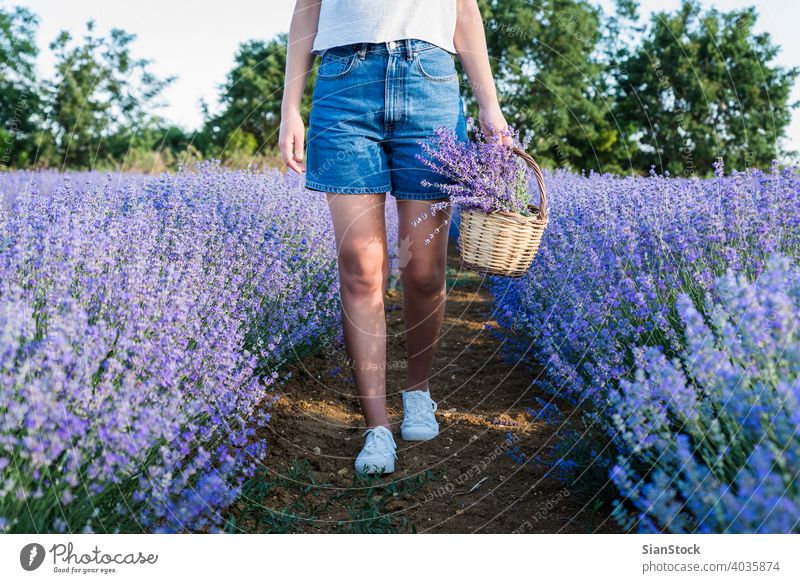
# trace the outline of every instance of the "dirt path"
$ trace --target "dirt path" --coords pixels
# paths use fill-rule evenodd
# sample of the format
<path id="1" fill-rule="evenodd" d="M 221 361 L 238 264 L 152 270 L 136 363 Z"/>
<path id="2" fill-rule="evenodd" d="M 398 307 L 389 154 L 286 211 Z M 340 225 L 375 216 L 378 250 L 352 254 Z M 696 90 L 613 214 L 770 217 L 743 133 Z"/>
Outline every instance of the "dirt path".
<path id="1" fill-rule="evenodd" d="M 439 405 L 440 437 L 430 442 L 403 442 L 398 434 L 402 413 L 401 385 L 404 375 L 405 358 L 400 291 L 389 291 L 387 301 L 388 335 L 388 389 L 390 413 L 398 446 L 397 471 L 381 479 L 365 479 L 353 475 L 353 461 L 362 443 L 360 426 L 363 422 L 342 354 L 319 354 L 293 366 L 293 377 L 272 410 L 272 419 L 263 436 L 271 447 L 265 471 L 250 483 L 231 517 L 232 530 L 251 532 L 403 532 L 490 533 L 593 532 L 605 519 L 583 509 L 586 501 L 567 484 L 548 476 L 536 456 L 547 457 L 552 445 L 552 428 L 542 422 L 533 422 L 525 412 L 537 394 L 529 372 L 511 367 L 501 359 L 500 344 L 486 328 L 492 303 L 480 276 L 462 269 L 452 244 L 448 265 L 448 299 L 442 339 L 437 354 L 431 386 L 432 395 Z"/>

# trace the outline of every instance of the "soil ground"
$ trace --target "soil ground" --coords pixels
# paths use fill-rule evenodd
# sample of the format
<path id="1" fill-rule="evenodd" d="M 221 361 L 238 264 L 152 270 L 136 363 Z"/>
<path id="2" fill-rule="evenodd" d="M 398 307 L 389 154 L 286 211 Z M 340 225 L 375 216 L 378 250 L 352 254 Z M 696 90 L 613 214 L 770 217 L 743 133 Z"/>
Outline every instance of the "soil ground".
<path id="1" fill-rule="evenodd" d="M 398 447 L 397 470 L 386 477 L 366 478 L 354 475 L 353 462 L 362 444 L 363 423 L 349 371 L 343 367 L 345 356 L 339 352 L 321 353 L 294 364 L 292 376 L 272 410 L 272 420 L 259 437 L 266 439 L 270 449 L 265 468 L 250 482 L 228 518 L 228 530 L 242 532 L 317 532 L 564 533 L 613 532 L 617 529 L 607 515 L 607 504 L 598 508 L 569 484 L 549 474 L 543 463 L 553 448 L 553 427 L 526 414 L 536 396 L 547 397 L 531 384 L 536 374 L 503 361 L 500 342 L 485 326 L 492 323 L 491 300 L 482 276 L 462 269 L 452 243 L 448 264 L 448 292 L 446 313 L 430 386 L 439 407 L 440 436 L 430 442 L 404 442 L 399 435 L 405 360 L 400 290 L 388 290 L 386 301 L 388 346 L 387 373 L 389 411 Z"/>

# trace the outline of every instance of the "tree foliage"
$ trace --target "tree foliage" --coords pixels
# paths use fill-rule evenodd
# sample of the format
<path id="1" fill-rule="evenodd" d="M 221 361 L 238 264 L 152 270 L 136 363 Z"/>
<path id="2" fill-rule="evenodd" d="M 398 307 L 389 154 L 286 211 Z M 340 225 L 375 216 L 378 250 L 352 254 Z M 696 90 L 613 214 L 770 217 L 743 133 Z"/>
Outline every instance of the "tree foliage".
<path id="1" fill-rule="evenodd" d="M 575 168 L 599 168 L 612 162 L 619 135 L 608 116 L 609 102 L 602 90 L 604 68 L 598 57 L 603 22 L 600 10 L 585 0 L 543 0 L 539 2 L 517 2 L 509 0 L 478 0 L 487 35 L 487 44 L 503 107 L 510 124 L 533 134 L 533 148 L 542 160 L 552 166 L 569 166 Z M 473 115 L 475 111 L 474 103 L 469 100 Z"/>
<path id="2" fill-rule="evenodd" d="M 221 113 L 207 117 L 206 129 L 209 139 L 222 158 L 236 152 L 241 152 L 249 155 L 276 145 L 280 119 L 280 112 L 286 63 L 287 34 L 281 34 L 269 41 L 251 40 L 243 43 L 236 54 L 234 67 L 228 74 L 226 82 L 220 88 Z M 301 110 L 307 115 L 311 100 L 307 92 Z M 314 84 L 313 71 L 309 84 Z"/>
<path id="3" fill-rule="evenodd" d="M 632 151 L 632 168 L 640 169 L 655 165 L 674 174 L 690 175 L 708 172 L 717 157 L 724 157 L 727 165 L 738 168 L 755 166 L 764 167 L 782 154 L 781 143 L 791 119 L 790 93 L 798 73 L 797 68 L 788 70 L 771 64 L 780 49 L 772 43 L 769 34 L 757 34 L 754 29 L 757 18 L 755 7 L 723 13 L 713 8 L 703 14 L 697 1 L 686 0 L 675 14 L 660 12 L 653 15 L 640 46 L 619 55 L 616 69 L 615 117 L 622 123 Z"/>
<path id="4" fill-rule="evenodd" d="M 77 44 L 68 32 L 62 32 L 50 46 L 56 56 L 56 77 L 48 86 L 48 121 L 55 145 L 56 153 L 61 165 L 72 167 L 94 167 L 98 162 L 123 158 L 128 148 L 135 146 L 143 131 L 159 124 L 161 120 L 153 113 L 159 104 L 155 101 L 172 79 L 161 80 L 149 71 L 149 60 L 132 58 L 130 46 L 136 36 L 119 29 L 112 29 L 108 37 L 94 35 L 94 22 L 88 22 L 86 36 Z"/>
<path id="5" fill-rule="evenodd" d="M 697 0 L 684 0 L 676 11 L 654 13 L 646 23 L 640 17 L 638 0 L 616 0 L 613 14 L 604 13 L 594 0 L 478 0 L 486 31 L 488 49 L 504 113 L 510 123 L 532 138 L 531 150 L 544 166 L 604 171 L 647 173 L 652 165 L 677 175 L 708 175 L 716 158 L 723 157 L 728 168 L 767 167 L 774 159 L 793 155 L 783 147 L 794 104 L 789 97 L 799 71 L 776 65 L 779 50 L 768 34 L 758 32 L 756 8 L 728 11 L 701 8 Z M 50 44 L 56 58 L 56 75 L 51 81 L 39 81 L 35 73 L 37 18 L 29 10 L 0 8 L 0 157 L 5 167 L 64 166 L 75 168 L 122 166 L 132 159 L 156 169 L 201 157 L 216 157 L 231 165 L 274 161 L 286 62 L 287 35 L 243 41 L 235 56 L 234 65 L 219 88 L 219 106 L 203 105 L 204 126 L 194 134 L 165 123 L 157 114 L 161 93 L 172 79 L 159 79 L 151 73 L 149 61 L 133 57 L 134 35 L 115 29 L 106 37 L 96 35 L 91 21 L 82 40 L 63 32 Z M 307 119 L 316 69 L 312 70 L 301 110 Z M 470 114 L 478 115 L 466 77 L 462 91 Z"/>
<path id="6" fill-rule="evenodd" d="M 31 164 L 36 148 L 36 133 L 41 111 L 41 97 L 35 74 L 35 60 L 39 52 L 34 40 L 38 21 L 35 15 L 25 8 L 10 10 L 0 9 L 0 165 L 20 167 Z"/>

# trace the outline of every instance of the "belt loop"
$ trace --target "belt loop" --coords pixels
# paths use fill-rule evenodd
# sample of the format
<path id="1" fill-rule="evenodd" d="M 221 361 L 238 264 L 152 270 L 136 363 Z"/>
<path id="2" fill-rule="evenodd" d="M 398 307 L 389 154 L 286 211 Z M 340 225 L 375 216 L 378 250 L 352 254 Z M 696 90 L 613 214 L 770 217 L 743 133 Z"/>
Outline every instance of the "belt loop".
<path id="1" fill-rule="evenodd" d="M 412 40 L 408 37 L 406 40 L 405 38 L 406 59 L 409 61 L 413 60 Z"/>
<path id="2" fill-rule="evenodd" d="M 361 60 L 365 59 L 368 46 L 366 42 L 362 42 L 364 43 L 361 43 L 361 46 L 358 51 L 358 55 Z"/>

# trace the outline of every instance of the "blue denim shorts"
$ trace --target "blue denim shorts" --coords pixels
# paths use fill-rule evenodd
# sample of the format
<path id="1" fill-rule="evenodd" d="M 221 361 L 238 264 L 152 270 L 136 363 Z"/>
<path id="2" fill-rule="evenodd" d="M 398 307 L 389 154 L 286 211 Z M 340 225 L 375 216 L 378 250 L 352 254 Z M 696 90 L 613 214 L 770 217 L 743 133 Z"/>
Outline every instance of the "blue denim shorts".
<path id="1" fill-rule="evenodd" d="M 448 198 L 436 186 L 422 186 L 423 179 L 433 183 L 449 183 L 447 178 L 430 170 L 417 158 L 417 154 L 424 155 L 418 141 L 430 141 L 436 129 L 445 126 L 455 131 L 459 139 L 466 140 L 467 132 L 460 87 L 453 55 L 436 45 L 415 38 L 385 43 L 359 43 L 327 49 L 322 55 L 312 101 L 307 142 L 307 165 L 305 187 L 313 190 L 347 194 L 390 193 L 398 199 L 427 200 Z"/>

